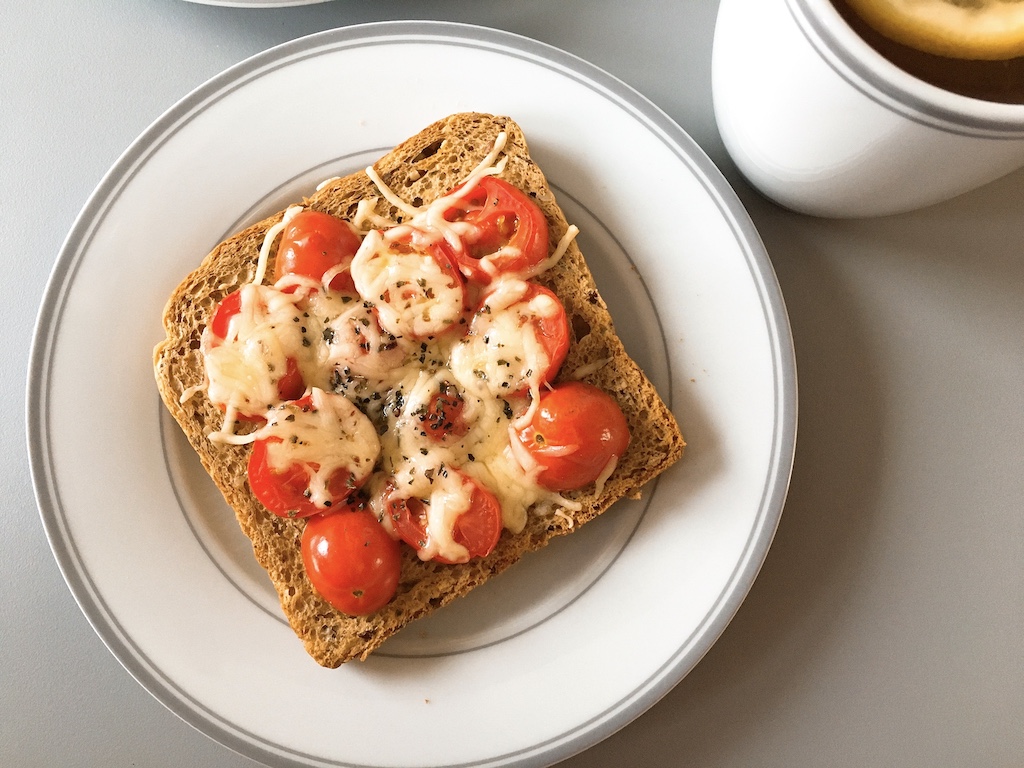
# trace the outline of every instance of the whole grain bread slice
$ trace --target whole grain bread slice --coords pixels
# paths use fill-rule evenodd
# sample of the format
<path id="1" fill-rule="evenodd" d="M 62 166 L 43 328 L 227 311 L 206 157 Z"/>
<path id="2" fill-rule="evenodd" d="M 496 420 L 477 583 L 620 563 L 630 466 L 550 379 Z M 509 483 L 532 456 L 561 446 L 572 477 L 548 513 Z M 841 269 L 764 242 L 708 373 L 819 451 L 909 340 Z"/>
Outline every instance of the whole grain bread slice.
<path id="1" fill-rule="evenodd" d="M 278 592 L 284 613 L 309 654 L 321 665 L 332 668 L 352 659 L 364 659 L 396 631 L 477 587 L 555 537 L 572 532 L 624 497 L 639 497 L 640 489 L 681 457 L 685 444 L 672 414 L 638 365 L 629 357 L 615 331 L 608 309 L 575 242 L 554 267 L 537 279 L 562 298 L 573 332 L 561 379 L 586 371 L 585 379 L 610 393 L 618 401 L 630 426 L 631 444 L 598 494 L 594 487 L 565 494 L 582 505 L 580 511 L 566 515 L 531 515 L 524 530 L 515 536 L 506 530 L 491 555 L 459 566 L 420 561 L 411 548 L 404 547 L 401 580 L 395 599 L 370 617 L 351 617 L 338 612 L 319 596 L 306 577 L 299 548 L 304 521 L 278 517 L 268 512 L 249 491 L 246 470 L 249 448 L 210 442 L 208 434 L 219 428 L 224 414 L 202 394 L 182 399 L 182 394 L 205 382 L 200 335 L 219 301 L 253 277 L 264 233 L 283 216 L 283 211 L 249 227 L 217 246 L 171 295 L 163 315 L 166 337 L 154 350 L 155 376 L 162 399 L 233 511 Z M 393 149 L 373 166 L 384 182 L 409 202 L 418 205 L 435 199 L 463 180 L 491 150 L 500 131 L 508 135 L 504 153 L 508 158 L 500 177 L 533 196 L 548 220 L 552 251 L 569 226 L 541 170 L 531 158 L 521 128 L 508 117 L 463 112 L 440 120 Z M 302 204 L 350 220 L 360 200 L 380 195 L 365 171 L 329 181 Z M 400 222 L 401 212 L 380 199 L 375 213 Z"/>

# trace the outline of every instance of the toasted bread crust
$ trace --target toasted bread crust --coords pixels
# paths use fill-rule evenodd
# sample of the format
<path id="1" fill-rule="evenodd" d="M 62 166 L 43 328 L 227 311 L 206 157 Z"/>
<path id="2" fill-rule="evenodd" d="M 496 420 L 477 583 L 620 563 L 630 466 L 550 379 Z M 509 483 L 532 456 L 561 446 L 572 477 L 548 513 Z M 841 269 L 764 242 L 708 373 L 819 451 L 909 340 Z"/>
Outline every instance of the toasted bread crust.
<path id="1" fill-rule="evenodd" d="M 608 310 L 575 242 L 555 267 L 537 278 L 563 300 L 573 333 L 561 376 L 566 378 L 594 361 L 609 361 L 584 377 L 616 398 L 630 426 L 631 443 L 599 495 L 592 488 L 565 494 L 582 505 L 581 511 L 563 517 L 530 515 L 524 531 L 514 536 L 506 530 L 491 555 L 459 566 L 420 561 L 411 548 L 404 547 L 401 580 L 396 597 L 384 608 L 367 618 L 342 615 L 316 593 L 305 574 L 299 545 L 305 521 L 280 518 L 268 512 L 249 491 L 246 468 L 250 448 L 212 443 L 207 436 L 221 425 L 222 413 L 202 394 L 181 401 L 182 393 L 203 383 L 205 377 L 200 345 L 201 333 L 219 300 L 252 278 L 265 231 L 282 217 L 283 211 L 253 225 L 217 246 L 171 295 L 163 316 L 166 338 L 154 350 L 155 375 L 161 397 L 234 512 L 243 531 L 251 540 L 256 558 L 267 571 L 279 595 L 284 613 L 309 654 L 321 665 L 332 668 L 352 659 L 363 659 L 399 629 L 475 588 L 559 535 L 566 534 L 597 516 L 620 498 L 638 496 L 642 487 L 681 457 L 685 444 L 672 414 L 618 339 Z M 548 220 L 552 250 L 569 227 L 539 167 L 532 161 L 521 129 L 509 118 L 466 112 L 441 120 L 395 148 L 373 166 L 382 179 L 406 200 L 418 204 L 437 198 L 466 177 L 490 151 L 499 132 L 507 133 L 506 165 L 500 177 L 533 196 Z M 358 201 L 380 195 L 364 171 L 327 183 L 303 204 L 342 218 L 354 218 Z M 399 221 L 399 211 L 379 199 L 376 213 Z"/>

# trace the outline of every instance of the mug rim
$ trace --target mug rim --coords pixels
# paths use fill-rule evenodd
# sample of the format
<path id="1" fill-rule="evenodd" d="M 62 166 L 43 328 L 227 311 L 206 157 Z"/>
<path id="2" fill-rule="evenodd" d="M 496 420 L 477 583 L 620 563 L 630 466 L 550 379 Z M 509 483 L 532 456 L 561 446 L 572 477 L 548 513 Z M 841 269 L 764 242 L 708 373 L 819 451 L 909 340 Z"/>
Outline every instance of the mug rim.
<path id="1" fill-rule="evenodd" d="M 785 0 L 802 33 L 828 64 L 845 80 L 874 101 L 911 119 L 952 133 L 990 138 L 1018 139 L 1024 137 L 1024 104 L 1012 104 L 982 100 L 945 90 L 920 79 L 898 67 L 873 48 L 850 27 L 830 0 Z"/>

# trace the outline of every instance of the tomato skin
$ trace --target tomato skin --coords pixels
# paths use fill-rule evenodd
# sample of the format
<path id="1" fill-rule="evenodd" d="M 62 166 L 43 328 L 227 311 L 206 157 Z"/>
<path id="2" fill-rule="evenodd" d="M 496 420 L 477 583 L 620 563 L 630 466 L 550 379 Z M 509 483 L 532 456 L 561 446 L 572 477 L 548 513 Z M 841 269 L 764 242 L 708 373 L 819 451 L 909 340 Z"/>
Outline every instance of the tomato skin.
<path id="1" fill-rule="evenodd" d="M 615 400 L 598 388 L 578 380 L 561 384 L 542 394 L 538 407 L 529 424 L 516 430 L 516 436 L 531 455 L 543 468 L 537 480 L 544 487 L 553 491 L 575 490 L 593 483 L 612 458 L 621 457 L 628 446 L 630 438 L 627 420 Z"/>
<path id="2" fill-rule="evenodd" d="M 241 289 L 224 297 L 217 305 L 209 322 L 209 326 L 212 337 L 212 346 L 217 346 L 225 340 L 230 332 L 230 320 L 241 311 Z M 278 394 L 282 401 L 294 400 L 303 396 L 306 386 L 296 358 L 289 357 L 286 361 L 286 370 L 277 383 Z M 247 421 L 264 421 L 263 414 L 238 413 L 238 418 Z"/>
<path id="3" fill-rule="evenodd" d="M 437 392 L 433 394 L 424 412 L 418 416 L 424 434 L 437 442 L 444 442 L 448 436 L 463 436 L 469 431 L 469 426 L 462 417 L 465 406 L 465 401 L 455 385 L 448 382 L 442 382 Z"/>
<path id="4" fill-rule="evenodd" d="M 346 222 L 328 214 L 311 209 L 304 209 L 292 218 L 282 232 L 275 261 L 275 281 L 289 274 L 301 275 L 320 281 L 328 270 L 338 266 L 346 266 L 345 270 L 333 277 L 329 286 L 333 290 L 354 293 L 355 289 L 351 275 L 347 268 L 361 243 L 360 238 Z"/>
<path id="5" fill-rule="evenodd" d="M 502 528 L 501 504 L 494 495 L 471 479 L 462 474 L 462 481 L 472 485 L 472 493 L 469 509 L 456 519 L 453 534 L 454 540 L 468 551 L 468 557 L 461 560 L 449 560 L 439 554 L 432 558 L 436 561 L 447 564 L 466 562 L 471 559 L 486 556 L 492 552 L 500 537 Z M 400 497 L 391 487 L 385 496 L 385 514 L 390 517 L 396 533 L 404 542 L 420 553 L 427 544 L 426 522 L 427 514 L 425 505 L 422 499 Z M 458 472 L 450 468 L 447 472 Z"/>
<path id="6" fill-rule="evenodd" d="M 286 372 L 278 382 L 278 389 L 279 395 L 282 401 L 296 400 L 302 397 L 306 389 L 305 383 L 297 362 L 295 358 L 288 358 L 286 362 Z"/>
<path id="7" fill-rule="evenodd" d="M 301 552 L 307 575 L 316 591 L 335 608 L 345 614 L 356 616 L 372 614 L 387 604 L 395 595 L 400 578 L 401 558 L 399 543 L 391 537 L 368 509 L 349 506 L 342 510 L 309 517 L 302 535 Z"/>
<path id="8" fill-rule="evenodd" d="M 464 237 L 466 247 L 457 257 L 460 269 L 474 282 L 489 283 L 495 276 L 481 265 L 481 258 L 493 256 L 489 260 L 498 273 L 523 273 L 541 263 L 548 255 L 548 224 L 543 212 L 531 198 L 513 185 L 494 177 L 484 177 L 444 215 L 448 221 L 466 221 L 476 229 Z M 494 255 L 501 248 L 508 246 L 516 252 Z"/>
<path id="9" fill-rule="evenodd" d="M 222 341 L 227 338 L 231 318 L 241 312 L 241 290 L 226 295 L 218 304 L 214 311 L 209 324 L 210 330 L 216 340 Z"/>

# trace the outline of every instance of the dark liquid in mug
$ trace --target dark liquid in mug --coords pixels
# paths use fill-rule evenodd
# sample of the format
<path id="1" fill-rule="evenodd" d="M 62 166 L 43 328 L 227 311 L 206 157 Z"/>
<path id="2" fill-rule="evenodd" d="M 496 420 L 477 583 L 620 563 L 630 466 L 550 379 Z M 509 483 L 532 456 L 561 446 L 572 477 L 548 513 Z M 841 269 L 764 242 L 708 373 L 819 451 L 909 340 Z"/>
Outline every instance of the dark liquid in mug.
<path id="1" fill-rule="evenodd" d="M 869 26 L 842 0 L 831 0 L 849 26 L 873 48 L 901 69 L 918 78 L 943 89 L 970 97 L 1002 103 L 1024 104 L 1024 56 L 1003 61 L 986 61 L 954 59 L 921 52 L 888 39 Z"/>

